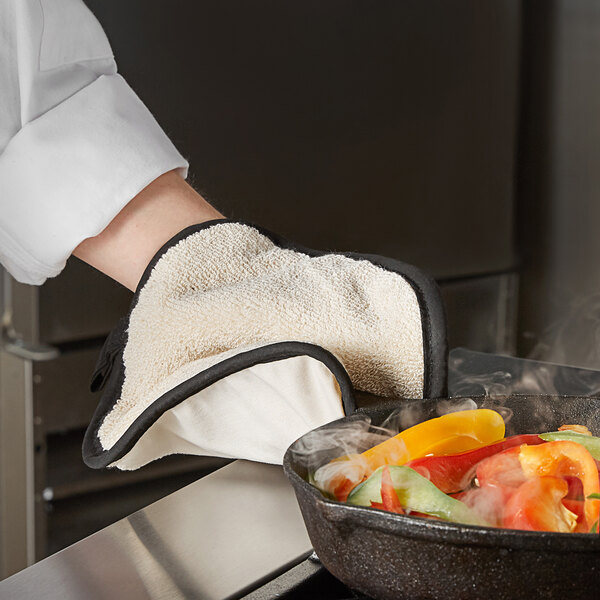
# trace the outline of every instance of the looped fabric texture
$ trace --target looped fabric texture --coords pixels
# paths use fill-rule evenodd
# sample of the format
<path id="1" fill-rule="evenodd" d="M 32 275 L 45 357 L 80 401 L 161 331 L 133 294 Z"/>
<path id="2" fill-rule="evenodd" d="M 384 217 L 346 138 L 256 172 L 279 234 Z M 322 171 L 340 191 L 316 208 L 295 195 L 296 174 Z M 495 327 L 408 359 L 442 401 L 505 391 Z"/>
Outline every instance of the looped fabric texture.
<path id="1" fill-rule="evenodd" d="M 446 369 L 445 324 L 439 294 L 433 281 L 414 267 L 383 257 L 318 252 L 297 246 L 267 231 L 241 222 L 219 220 L 188 228 L 165 245 L 149 265 L 136 291 L 130 311 L 105 342 L 93 380 L 93 388 L 105 390 L 84 442 L 84 460 L 92 467 L 114 466 L 131 470 L 167 454 L 186 453 L 229 457 L 280 463 L 286 448 L 305 432 L 353 411 L 355 389 L 386 398 L 417 398 L 440 395 L 445 391 Z"/>

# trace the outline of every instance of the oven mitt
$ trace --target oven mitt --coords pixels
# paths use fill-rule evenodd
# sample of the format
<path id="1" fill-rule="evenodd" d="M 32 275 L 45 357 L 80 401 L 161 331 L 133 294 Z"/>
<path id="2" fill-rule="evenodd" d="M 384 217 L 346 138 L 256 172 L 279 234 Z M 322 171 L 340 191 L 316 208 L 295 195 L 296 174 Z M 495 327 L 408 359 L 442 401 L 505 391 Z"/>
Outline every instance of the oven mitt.
<path id="1" fill-rule="evenodd" d="M 446 379 L 446 346 L 444 314 L 436 284 L 418 269 L 394 260 L 376 256 L 319 252 L 299 247 L 263 229 L 239 222 L 218 220 L 187 228 L 167 243 L 149 264 L 134 295 L 129 312 L 105 342 L 92 383 L 92 390 L 103 389 L 102 398 L 84 438 L 84 462 L 94 468 L 110 466 L 134 470 L 155 459 L 174 453 L 208 455 L 280 463 L 287 446 L 309 430 L 353 412 L 357 390 L 385 398 L 416 398 L 444 396 Z"/>

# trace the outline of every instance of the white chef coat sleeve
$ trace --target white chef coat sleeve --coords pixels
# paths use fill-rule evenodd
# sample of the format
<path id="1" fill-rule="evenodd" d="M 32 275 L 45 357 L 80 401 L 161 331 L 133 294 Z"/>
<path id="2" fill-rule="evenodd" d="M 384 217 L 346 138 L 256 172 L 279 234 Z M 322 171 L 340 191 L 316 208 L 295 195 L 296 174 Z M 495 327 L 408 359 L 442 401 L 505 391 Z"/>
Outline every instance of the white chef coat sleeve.
<path id="1" fill-rule="evenodd" d="M 81 0 L 0 0 L 0 261 L 17 280 L 38 285 L 60 272 L 72 251 L 80 242 L 101 232 L 129 201 L 161 174 L 176 169 L 185 177 L 188 165 L 138 97 L 118 73 L 109 43 L 100 25 Z"/>

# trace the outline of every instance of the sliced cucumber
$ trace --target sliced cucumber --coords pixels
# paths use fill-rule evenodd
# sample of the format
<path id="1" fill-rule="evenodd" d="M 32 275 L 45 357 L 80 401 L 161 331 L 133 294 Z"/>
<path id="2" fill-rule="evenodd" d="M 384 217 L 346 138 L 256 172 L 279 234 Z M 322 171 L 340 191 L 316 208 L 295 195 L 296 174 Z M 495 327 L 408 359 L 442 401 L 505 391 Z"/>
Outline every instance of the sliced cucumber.
<path id="1" fill-rule="evenodd" d="M 389 470 L 394 488 L 403 507 L 410 510 L 438 517 L 444 520 L 465 524 L 480 525 L 487 525 L 483 520 L 462 502 L 451 497 L 440 491 L 434 484 L 411 468 L 403 466 L 390 466 Z M 380 467 L 364 482 L 355 488 L 350 494 L 347 503 L 362 506 L 371 506 L 371 502 L 381 503 L 381 483 L 383 467 Z"/>
<path id="2" fill-rule="evenodd" d="M 580 444 L 587 449 L 594 459 L 600 460 L 600 438 L 587 435 L 571 431 L 558 431 L 556 432 L 552 432 L 539 434 L 540 438 L 546 441 L 572 441 Z"/>

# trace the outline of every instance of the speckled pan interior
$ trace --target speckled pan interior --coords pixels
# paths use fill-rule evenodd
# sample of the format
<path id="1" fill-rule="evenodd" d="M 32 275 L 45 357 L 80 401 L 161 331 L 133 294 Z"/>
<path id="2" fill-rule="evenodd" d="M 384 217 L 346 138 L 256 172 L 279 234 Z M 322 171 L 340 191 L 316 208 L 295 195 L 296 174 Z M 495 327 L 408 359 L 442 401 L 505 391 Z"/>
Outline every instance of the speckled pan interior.
<path id="1" fill-rule="evenodd" d="M 302 442 L 302 437 L 288 449 L 284 459 L 284 469 L 294 488 L 313 547 L 324 565 L 331 573 L 350 587 L 376 599 L 402 600 L 434 599 L 457 600 L 490 598 L 497 599 L 600 599 L 600 536 L 585 534 L 567 534 L 519 531 L 460 525 L 392 514 L 369 508 L 352 506 L 328 500 L 306 481 L 307 470 L 294 451 Z M 524 396 L 494 398 L 472 397 L 479 407 L 504 406 L 514 413 L 507 425 L 506 435 L 551 431 L 566 423 L 577 423 L 588 426 L 595 435 L 600 435 L 600 398 L 566 396 Z M 402 404 L 418 422 L 438 415 L 438 400 L 420 400 Z M 380 424 L 398 404 L 393 402 L 361 412 L 371 417 L 373 426 Z M 325 430 L 352 419 L 360 418 L 358 414 L 319 428 Z M 463 399 L 444 399 L 445 408 Z M 324 464 L 334 456 L 319 455 L 319 461 Z"/>

